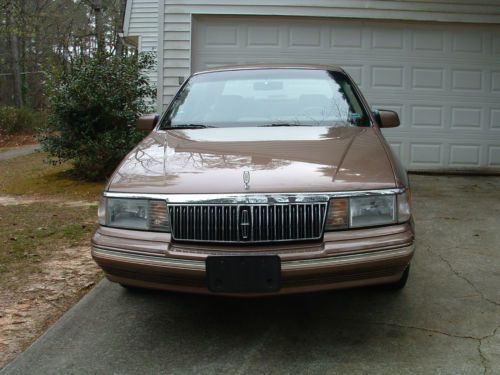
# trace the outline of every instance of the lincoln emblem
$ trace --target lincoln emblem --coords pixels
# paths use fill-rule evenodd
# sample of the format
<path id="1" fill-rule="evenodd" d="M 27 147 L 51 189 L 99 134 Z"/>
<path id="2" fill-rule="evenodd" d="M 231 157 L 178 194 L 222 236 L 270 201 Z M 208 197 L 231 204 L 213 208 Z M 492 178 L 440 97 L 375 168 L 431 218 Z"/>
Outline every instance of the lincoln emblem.
<path id="1" fill-rule="evenodd" d="M 250 218 L 249 211 L 246 207 L 244 210 L 243 208 L 240 214 L 240 228 L 241 236 L 243 240 L 247 240 L 249 238 L 250 226 Z"/>
<path id="2" fill-rule="evenodd" d="M 250 181 L 250 172 L 248 171 L 244 171 L 243 174 L 243 180 L 245 185 L 245 189 L 248 190 L 250 187 L 249 183 Z"/>

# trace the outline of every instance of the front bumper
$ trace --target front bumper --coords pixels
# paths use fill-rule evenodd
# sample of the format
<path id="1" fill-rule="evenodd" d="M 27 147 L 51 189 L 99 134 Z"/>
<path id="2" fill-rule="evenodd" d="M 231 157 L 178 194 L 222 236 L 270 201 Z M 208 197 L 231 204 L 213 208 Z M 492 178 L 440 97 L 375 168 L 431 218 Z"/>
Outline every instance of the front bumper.
<path id="1" fill-rule="evenodd" d="M 101 227 L 95 233 L 92 242 L 92 256 L 111 281 L 127 285 L 148 288 L 195 293 L 211 293 L 206 286 L 205 258 L 209 255 L 253 255 L 276 254 L 281 257 L 282 281 L 282 288 L 277 294 L 299 293 L 389 283 L 399 280 L 412 258 L 414 251 L 413 227 L 409 223 L 387 227 L 325 234 L 323 241 L 312 243 L 291 243 L 279 246 L 239 247 L 232 248 L 216 246 L 177 244 L 170 242 L 169 234 L 161 234 L 113 229 Z M 255 294 L 244 294 L 249 297 Z"/>

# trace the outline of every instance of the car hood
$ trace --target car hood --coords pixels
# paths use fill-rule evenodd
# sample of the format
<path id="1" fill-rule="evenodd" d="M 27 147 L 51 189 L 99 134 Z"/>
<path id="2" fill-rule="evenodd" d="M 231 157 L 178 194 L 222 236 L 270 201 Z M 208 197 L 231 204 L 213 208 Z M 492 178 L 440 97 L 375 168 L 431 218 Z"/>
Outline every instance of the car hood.
<path id="1" fill-rule="evenodd" d="M 345 127 L 341 128 L 325 127 L 254 127 L 250 128 L 220 128 L 171 130 L 152 132 L 125 158 L 110 180 L 107 190 L 115 192 L 176 194 L 205 193 L 271 193 L 326 192 L 386 188 L 396 187 L 394 173 L 381 139 L 374 128 Z M 249 186 L 245 187 L 244 171 L 249 171 Z"/>

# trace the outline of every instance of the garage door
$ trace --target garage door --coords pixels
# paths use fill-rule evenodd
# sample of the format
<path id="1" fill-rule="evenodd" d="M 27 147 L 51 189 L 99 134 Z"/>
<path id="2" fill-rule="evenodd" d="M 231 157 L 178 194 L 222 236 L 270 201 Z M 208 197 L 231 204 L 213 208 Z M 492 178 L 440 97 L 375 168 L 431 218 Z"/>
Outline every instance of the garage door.
<path id="1" fill-rule="evenodd" d="M 496 26 L 378 21 L 369 21 L 268 17 L 225 17 L 207 16 L 196 18 L 193 25 L 192 66 L 194 71 L 227 64 L 287 62 L 334 64 L 344 67 L 361 87 L 371 105 L 375 108 L 391 109 L 398 112 L 402 121 L 401 128 L 383 130 L 394 151 L 410 170 L 487 168 L 500 169 L 500 28 Z"/>

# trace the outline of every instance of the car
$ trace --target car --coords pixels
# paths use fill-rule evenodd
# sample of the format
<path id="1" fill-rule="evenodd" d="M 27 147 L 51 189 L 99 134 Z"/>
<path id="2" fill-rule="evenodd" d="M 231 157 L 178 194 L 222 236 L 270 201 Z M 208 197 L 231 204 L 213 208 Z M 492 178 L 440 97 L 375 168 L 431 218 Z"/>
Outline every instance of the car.
<path id="1" fill-rule="evenodd" d="M 247 297 L 301 293 L 373 285 L 379 285 L 396 290 L 405 287 L 414 251 L 414 225 L 411 212 L 411 194 L 407 173 L 391 150 L 380 129 L 399 126 L 398 113 L 386 110 L 372 111 L 354 81 L 338 66 L 296 65 L 249 65 L 220 67 L 192 74 L 182 85 L 162 115 L 149 115 L 138 119 L 138 128 L 149 133 L 124 159 L 109 180 L 101 199 L 98 211 L 99 225 L 92 238 L 92 256 L 110 280 L 129 288 L 148 288 L 182 292 Z"/>

